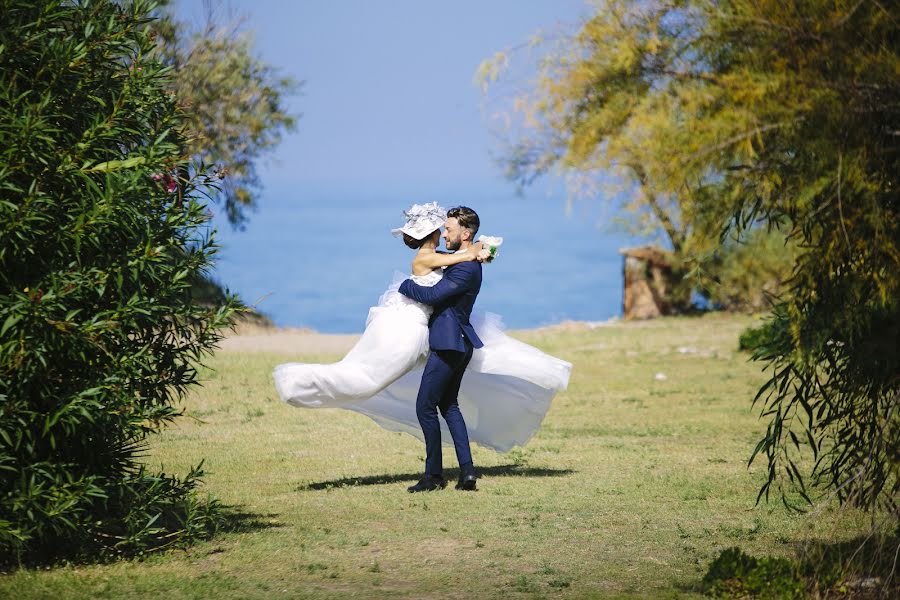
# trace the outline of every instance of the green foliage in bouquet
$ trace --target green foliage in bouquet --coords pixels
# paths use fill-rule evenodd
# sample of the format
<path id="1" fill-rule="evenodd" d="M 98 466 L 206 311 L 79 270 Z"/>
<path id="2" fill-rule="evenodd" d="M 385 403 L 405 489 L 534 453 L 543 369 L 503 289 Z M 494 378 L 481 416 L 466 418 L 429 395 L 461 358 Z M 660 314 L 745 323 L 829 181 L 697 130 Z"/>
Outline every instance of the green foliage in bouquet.
<path id="1" fill-rule="evenodd" d="M 216 247 L 207 231 L 208 212 L 201 201 L 205 182 L 202 176 L 186 176 L 186 146 L 180 132 L 184 122 L 169 88 L 169 71 L 159 59 L 149 16 L 156 6 L 149 2 L 0 0 L 0 269 L 0 556 L 27 560 L 80 555 L 126 555 L 185 542 L 211 531 L 219 517 L 217 504 L 196 497 L 200 467 L 181 478 L 148 472 L 140 461 L 148 437 L 179 416 L 178 401 L 196 380 L 199 361 L 215 344 L 238 304 L 232 297 L 215 309 L 193 302 L 189 281 L 208 270 Z"/>

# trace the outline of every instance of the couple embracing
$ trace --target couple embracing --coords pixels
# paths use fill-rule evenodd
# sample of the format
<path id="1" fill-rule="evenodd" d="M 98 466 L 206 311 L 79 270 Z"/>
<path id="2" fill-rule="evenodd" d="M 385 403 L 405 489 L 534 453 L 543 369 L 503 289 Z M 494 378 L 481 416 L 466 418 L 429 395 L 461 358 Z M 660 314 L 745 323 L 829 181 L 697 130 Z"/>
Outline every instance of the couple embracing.
<path id="1" fill-rule="evenodd" d="M 396 282 L 383 294 L 378 304 L 370 309 L 364 333 L 343 360 L 332 364 L 287 363 L 277 366 L 273 375 L 281 399 L 297 407 L 340 407 L 365 414 L 387 430 L 408 432 L 426 442 L 425 475 L 408 492 L 434 491 L 446 487 L 442 465 L 442 441 L 452 440 L 460 468 L 457 490 L 475 490 L 478 476 L 472 461 L 470 440 L 502 452 L 527 442 L 540 425 L 554 395 L 566 387 L 572 365 L 504 334 L 497 315 L 472 313 L 482 282 L 482 263 L 492 260 L 502 239 L 482 237 L 482 241 L 474 241 L 481 222 L 471 208 L 459 207 L 446 211 L 435 203 L 413 206 L 405 212 L 406 223 L 391 233 L 402 236 L 405 244 L 416 251 L 410 277 Z M 438 251 L 441 238 L 445 241 L 447 253 Z"/>

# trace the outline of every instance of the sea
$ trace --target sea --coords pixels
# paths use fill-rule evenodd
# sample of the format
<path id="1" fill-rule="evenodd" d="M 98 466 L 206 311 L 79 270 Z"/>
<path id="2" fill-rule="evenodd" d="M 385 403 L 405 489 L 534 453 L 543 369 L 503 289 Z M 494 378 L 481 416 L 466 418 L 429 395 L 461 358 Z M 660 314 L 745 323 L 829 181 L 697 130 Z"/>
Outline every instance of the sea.
<path id="1" fill-rule="evenodd" d="M 361 191 L 299 188 L 290 185 L 268 186 L 243 230 L 234 230 L 212 204 L 219 251 L 213 277 L 281 327 L 307 328 L 326 333 L 358 333 L 363 331 L 368 312 L 397 274 L 408 274 L 414 253 L 389 231 L 404 224 L 402 210 L 414 202 L 436 201 L 446 207 L 465 205 L 474 208 L 482 219 L 480 233 L 504 238 L 497 260 L 484 266 L 482 288 L 474 308 L 500 315 L 507 329 L 535 328 L 567 321 L 601 322 L 622 315 L 623 261 L 619 249 L 643 242 L 612 227 L 612 206 L 601 199 L 570 201 L 564 191 L 527 191 L 523 196 L 506 184 L 440 193 L 395 192 L 361 187 Z"/>

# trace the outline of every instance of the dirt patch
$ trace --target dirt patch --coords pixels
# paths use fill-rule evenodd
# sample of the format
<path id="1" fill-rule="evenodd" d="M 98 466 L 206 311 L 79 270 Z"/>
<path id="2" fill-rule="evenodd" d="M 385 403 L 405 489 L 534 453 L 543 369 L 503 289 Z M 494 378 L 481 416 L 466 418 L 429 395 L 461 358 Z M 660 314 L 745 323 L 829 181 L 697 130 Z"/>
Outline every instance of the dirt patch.
<path id="1" fill-rule="evenodd" d="M 326 354 L 343 355 L 359 340 L 360 334 L 324 334 L 305 329 L 292 329 L 260 328 L 252 330 L 243 330 L 238 334 L 232 334 L 221 341 L 219 345 L 220 351 L 229 352 L 260 352 L 293 355 L 314 354 Z"/>
<path id="2" fill-rule="evenodd" d="M 342 355 L 349 351 L 359 339 L 361 334 L 323 334 L 310 329 L 280 328 L 250 323 L 242 323 L 219 344 L 221 351 L 232 352 L 259 352 L 292 355 L 317 354 Z M 509 333 L 549 333 L 587 330 L 618 325 L 620 321 L 612 319 L 604 322 L 587 322 L 567 321 L 559 324 L 528 330 L 516 330 Z"/>

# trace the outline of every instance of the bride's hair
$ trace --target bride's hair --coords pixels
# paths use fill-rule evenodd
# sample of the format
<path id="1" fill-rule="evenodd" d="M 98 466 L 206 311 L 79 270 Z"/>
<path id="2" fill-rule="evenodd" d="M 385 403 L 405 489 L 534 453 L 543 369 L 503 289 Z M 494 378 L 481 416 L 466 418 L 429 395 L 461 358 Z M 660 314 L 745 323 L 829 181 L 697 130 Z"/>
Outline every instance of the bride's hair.
<path id="1" fill-rule="evenodd" d="M 433 230 L 432 232 L 425 236 L 421 239 L 414 238 L 408 234 L 403 233 L 403 241 L 409 248 L 414 249 L 419 249 L 424 243 L 427 240 L 434 234 Z M 439 231 L 439 229 L 434 230 Z"/>

